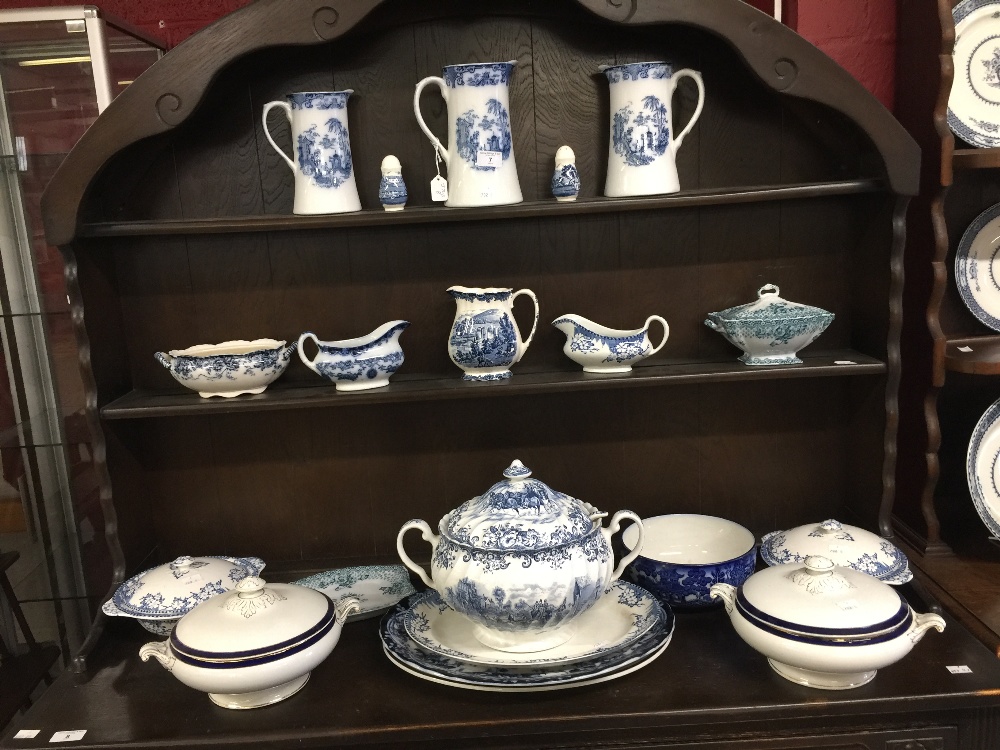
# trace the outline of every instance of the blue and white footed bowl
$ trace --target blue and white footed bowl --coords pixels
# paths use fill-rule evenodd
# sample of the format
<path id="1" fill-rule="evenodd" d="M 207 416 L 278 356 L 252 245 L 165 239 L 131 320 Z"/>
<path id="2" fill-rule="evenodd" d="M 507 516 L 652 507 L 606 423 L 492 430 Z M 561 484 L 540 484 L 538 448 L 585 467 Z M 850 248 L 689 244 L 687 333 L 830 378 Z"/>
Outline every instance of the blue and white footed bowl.
<path id="1" fill-rule="evenodd" d="M 779 295 L 779 288 L 771 283 L 758 289 L 758 301 L 707 314 L 705 325 L 718 332 L 728 341 L 744 351 L 739 360 L 748 365 L 785 365 L 803 363 L 796 353 L 816 339 L 834 320 L 834 314 L 822 309 L 784 300 Z"/>
<path id="2" fill-rule="evenodd" d="M 284 372 L 288 365 L 296 345 L 272 339 L 258 339 L 253 341 L 235 340 L 212 345 L 197 345 L 186 349 L 155 353 L 156 360 L 164 366 L 179 383 L 197 392 L 203 398 L 218 396 L 229 398 L 245 394 L 259 394 Z"/>
<path id="3" fill-rule="evenodd" d="M 553 490 L 538 479 L 518 460 L 504 471 L 505 479 L 441 518 L 436 535 L 424 520 L 414 519 L 403 525 L 397 537 L 397 550 L 402 560 L 429 587 L 437 590 L 444 602 L 471 621 L 475 637 L 486 646 L 519 654 L 554 648 L 574 635 L 572 620 L 590 608 L 604 594 L 641 549 L 642 523 L 636 514 L 626 510 L 617 512 L 606 529 L 600 525 L 606 514 L 584 502 Z M 635 520 L 639 537 L 636 550 L 615 566 L 610 540 L 625 518 Z M 404 549 L 402 540 L 409 529 L 419 529 L 432 547 L 431 576 L 413 562 Z"/>
<path id="4" fill-rule="evenodd" d="M 640 553 L 625 570 L 625 578 L 650 591 L 672 607 L 697 609 L 718 606 L 719 601 L 710 596 L 710 587 L 717 582 L 739 586 L 754 573 L 756 559 L 755 536 L 744 527 L 726 519 L 696 514 L 677 514 L 652 517 L 643 520 L 645 540 Z M 639 535 L 630 527 L 621 537 L 626 550 L 634 550 Z"/>
<path id="5" fill-rule="evenodd" d="M 401 333 L 411 324 L 404 320 L 395 320 L 383 324 L 367 335 L 358 338 L 327 342 L 321 341 L 311 332 L 302 333 L 298 341 L 298 353 L 303 363 L 319 375 L 335 383 L 337 391 L 356 391 L 388 386 L 390 377 L 402 366 L 404 358 L 399 339 Z M 304 342 L 311 339 L 318 349 L 316 356 L 310 360 L 304 351 Z"/>
<path id="6" fill-rule="evenodd" d="M 553 325 L 567 336 L 563 350 L 567 357 L 583 367 L 584 372 L 599 373 L 629 373 L 633 365 L 653 355 L 663 347 L 669 335 L 669 327 L 666 320 L 656 314 L 648 317 L 642 328 L 631 330 L 621 330 L 608 328 L 578 315 L 568 314 L 554 320 Z M 665 332 L 661 341 L 656 347 L 652 345 L 649 335 L 650 324 L 654 321 L 659 322 Z"/>

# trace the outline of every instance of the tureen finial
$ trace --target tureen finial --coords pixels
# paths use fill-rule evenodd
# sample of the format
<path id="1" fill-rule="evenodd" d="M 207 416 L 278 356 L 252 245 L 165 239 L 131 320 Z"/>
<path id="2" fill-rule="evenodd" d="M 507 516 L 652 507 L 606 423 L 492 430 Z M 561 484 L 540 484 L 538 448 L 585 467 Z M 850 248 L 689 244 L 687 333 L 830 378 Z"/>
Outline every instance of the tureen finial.
<path id="1" fill-rule="evenodd" d="M 256 576 L 246 576 L 234 587 L 237 589 L 239 598 L 252 598 L 260 595 L 266 582 L 261 578 Z"/>
<path id="2" fill-rule="evenodd" d="M 812 574 L 817 575 L 831 572 L 834 567 L 834 563 L 828 558 L 817 555 L 806 556 L 804 561 L 805 567 L 808 572 Z"/>
<path id="3" fill-rule="evenodd" d="M 512 463 L 502 474 L 509 479 L 525 479 L 531 476 L 531 470 L 524 466 L 520 460 L 515 459 Z"/>

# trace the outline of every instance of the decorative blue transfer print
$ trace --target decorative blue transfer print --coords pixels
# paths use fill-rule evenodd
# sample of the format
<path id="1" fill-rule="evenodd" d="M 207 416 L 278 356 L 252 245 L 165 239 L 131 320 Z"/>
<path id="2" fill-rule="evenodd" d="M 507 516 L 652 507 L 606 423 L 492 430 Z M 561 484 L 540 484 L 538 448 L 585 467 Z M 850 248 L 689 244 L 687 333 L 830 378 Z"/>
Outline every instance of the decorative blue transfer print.
<path id="1" fill-rule="evenodd" d="M 477 171 L 496 171 L 497 165 L 479 164 L 479 153 L 488 152 L 500 154 L 502 160 L 506 161 L 512 153 L 512 138 L 508 111 L 497 98 L 490 98 L 487 102 L 487 115 L 481 115 L 471 108 L 456 118 L 456 146 L 458 155 Z"/>
<path id="2" fill-rule="evenodd" d="M 666 152 L 670 139 L 670 126 L 667 108 L 658 97 L 650 95 L 643 97 L 641 108 L 637 114 L 630 103 L 613 114 L 612 129 L 612 139 L 615 152 L 630 166 L 644 166 L 650 164 Z"/>
<path id="3" fill-rule="evenodd" d="M 555 170 L 551 182 L 551 189 L 554 197 L 568 197 L 578 195 L 581 183 L 578 171 L 574 164 L 567 164 Z"/>
<path id="4" fill-rule="evenodd" d="M 401 175 L 389 175 L 381 177 L 379 188 L 379 199 L 381 204 L 386 205 L 401 205 L 406 203 L 408 198 L 408 194 L 406 186 Z"/>
<path id="5" fill-rule="evenodd" d="M 837 563 L 872 576 L 892 585 L 908 582 L 912 577 L 906 556 L 888 540 L 881 540 L 877 551 L 856 553 L 849 559 L 839 559 Z M 790 549 L 785 531 L 767 533 L 761 540 L 760 551 L 762 559 L 770 566 L 804 562 L 809 553 L 803 555 Z M 812 538 L 825 538 L 834 541 L 855 542 L 853 536 L 842 530 L 838 533 L 824 533 L 818 529 L 805 536 Z M 831 523 L 841 526 L 838 521 L 828 521 L 824 524 Z"/>
<path id="6" fill-rule="evenodd" d="M 989 225 L 1000 217 L 1000 203 L 986 209 L 967 227 L 959 241 L 956 252 L 954 269 L 956 286 L 965 305 L 980 322 L 996 331 L 1000 331 L 1000 308 L 991 303 L 1000 288 L 996 272 L 1000 270 L 1000 247 L 989 241 L 988 257 L 984 252 L 975 252 L 978 238 L 982 235 L 984 240 L 991 240 L 990 236 L 984 233 Z M 988 270 L 985 280 L 980 277 L 980 270 Z M 981 239 L 978 244 L 987 251 L 987 243 Z"/>
<path id="7" fill-rule="evenodd" d="M 1000 399 L 986 410 L 975 426 L 968 448 L 966 470 L 968 484 L 975 509 L 992 536 L 1000 538 L 1000 490 L 996 483 L 1000 454 L 995 450 L 985 453 L 991 437 L 997 430 L 997 425 L 1000 420 Z M 984 486 L 983 477 L 988 478 L 989 484 Z"/>
<path id="8" fill-rule="evenodd" d="M 173 355 L 172 359 L 160 352 L 155 353 L 156 359 L 179 379 L 188 381 L 203 380 L 213 381 L 222 380 L 236 380 L 236 375 L 265 376 L 281 371 L 287 366 L 293 349 L 293 345 L 285 345 L 277 348 L 265 349 L 245 354 L 231 355 L 224 354 L 201 356 Z"/>
<path id="9" fill-rule="evenodd" d="M 669 64 L 662 62 L 640 62 L 604 67 L 603 71 L 611 84 L 627 81 L 633 81 L 670 78 L 673 70 Z"/>
<path id="10" fill-rule="evenodd" d="M 352 158 L 347 127 L 338 118 L 334 117 L 327 120 L 325 124 L 325 132 L 320 132 L 315 124 L 298 135 L 297 149 L 298 161 L 301 172 L 320 187 L 337 188 L 350 178 L 353 168 Z"/>
<path id="11" fill-rule="evenodd" d="M 821 524 L 813 531 L 808 534 L 809 537 L 826 537 L 841 541 L 855 541 L 853 536 L 844 530 L 841 523 L 833 519 L 829 519 Z"/>
<path id="12" fill-rule="evenodd" d="M 306 92 L 289 94 L 288 99 L 293 110 L 318 109 L 346 109 L 348 99 L 352 91 L 341 91 L 339 92 Z"/>
<path id="13" fill-rule="evenodd" d="M 983 79 L 986 84 L 994 88 L 1000 88 L 1000 47 L 994 47 L 991 58 L 987 60 L 981 60 L 982 65 L 986 68 L 986 73 Z"/>
<path id="14" fill-rule="evenodd" d="M 363 378 L 372 380 L 382 375 L 392 375 L 397 371 L 404 361 L 403 351 L 397 351 L 384 356 L 374 358 L 315 362 L 316 370 L 325 377 L 331 380 L 339 380 L 356 381 Z"/>
<path id="15" fill-rule="evenodd" d="M 714 583 L 725 583 L 739 587 L 754 573 L 756 558 L 756 548 L 752 547 L 747 553 L 735 559 L 718 563 L 686 566 L 663 563 L 639 555 L 626 569 L 625 576 L 633 582 L 654 593 L 661 601 L 673 607 L 690 608 L 707 608 L 719 606 L 720 600 L 711 599 L 709 590 Z"/>
<path id="16" fill-rule="evenodd" d="M 449 341 L 452 351 L 453 359 L 461 366 L 485 368 L 510 366 L 514 361 L 517 347 L 517 336 L 510 316 L 500 309 L 489 309 L 481 312 L 460 316 L 455 320 Z M 499 373 L 504 377 L 510 377 L 510 373 Z"/>
<path id="17" fill-rule="evenodd" d="M 514 61 L 494 63 L 453 65 L 445 66 L 443 70 L 443 76 L 446 83 L 449 87 L 467 86 L 474 87 L 504 85 L 508 85 L 514 66 Z"/>
<path id="18" fill-rule="evenodd" d="M 511 298 L 512 294 L 511 290 L 506 290 L 494 292 L 462 292 L 452 288 L 447 291 L 454 298 L 469 302 L 483 302 L 487 303 L 494 302 L 506 302 Z"/>
<path id="19" fill-rule="evenodd" d="M 447 587 L 442 593 L 443 600 L 455 609 L 488 628 L 509 632 L 537 631 L 563 623 L 592 606 L 603 592 L 603 583 L 585 578 L 575 579 L 570 595 L 556 605 L 544 598 L 544 592 L 532 593 L 533 587 L 528 586 L 521 592 L 509 592 L 498 586 L 487 593 L 480 590 L 475 581 L 462 577 L 454 587 Z"/>

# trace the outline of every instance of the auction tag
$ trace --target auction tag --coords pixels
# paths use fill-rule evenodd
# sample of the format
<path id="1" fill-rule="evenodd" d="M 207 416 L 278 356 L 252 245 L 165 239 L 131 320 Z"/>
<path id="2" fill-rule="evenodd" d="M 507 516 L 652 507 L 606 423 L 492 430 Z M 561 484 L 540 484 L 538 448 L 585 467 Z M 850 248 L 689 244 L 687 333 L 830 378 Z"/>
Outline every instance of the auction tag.
<path id="1" fill-rule="evenodd" d="M 14 739 L 27 739 L 36 737 L 40 732 L 42 730 L 34 729 L 21 729 L 14 735 Z"/>
<path id="2" fill-rule="evenodd" d="M 493 168 L 501 166 L 503 159 L 502 152 L 492 151 L 478 151 L 476 157 L 476 166 L 481 167 L 493 167 Z"/>
<path id="3" fill-rule="evenodd" d="M 432 179 L 430 184 L 431 188 L 431 196 L 433 201 L 446 201 L 448 197 L 448 191 L 447 180 L 439 174 Z"/>
<path id="4" fill-rule="evenodd" d="M 958 349 L 956 350 L 966 353 L 972 352 L 974 348 L 967 346 L 961 346 L 956 348 Z"/>
<path id="5" fill-rule="evenodd" d="M 858 364 L 854 361 L 848 360 L 838 360 L 834 362 L 834 364 L 839 365 L 853 365 Z"/>
<path id="6" fill-rule="evenodd" d="M 49 741 L 50 743 L 76 741 L 81 740 L 88 730 L 73 730 L 71 731 L 64 731 L 56 732 Z"/>
<path id="7" fill-rule="evenodd" d="M 960 665 L 958 666 L 947 666 L 946 669 L 952 674 L 968 674 L 973 672 L 967 665 Z"/>

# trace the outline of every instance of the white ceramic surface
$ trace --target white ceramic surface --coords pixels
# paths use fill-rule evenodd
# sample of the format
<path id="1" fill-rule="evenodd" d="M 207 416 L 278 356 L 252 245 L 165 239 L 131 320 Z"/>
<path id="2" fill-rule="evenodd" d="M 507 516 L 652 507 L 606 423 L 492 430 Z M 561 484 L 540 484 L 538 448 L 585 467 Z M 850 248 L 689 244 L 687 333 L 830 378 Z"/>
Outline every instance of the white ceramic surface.
<path id="1" fill-rule="evenodd" d="M 261 578 L 249 577 L 239 583 L 235 592 L 203 602 L 182 618 L 167 641 L 146 643 L 138 652 L 142 661 L 154 658 L 184 684 L 207 693 L 213 702 L 227 708 L 255 708 L 285 699 L 301 689 L 313 669 L 326 658 L 336 645 L 346 616 L 359 606 L 356 600 L 346 599 L 335 605 L 324 595 L 310 588 L 291 584 L 266 584 Z"/>
<path id="2" fill-rule="evenodd" d="M 539 653 L 515 654 L 495 650 L 483 645 L 475 638 L 471 622 L 445 604 L 435 592 L 416 603 L 404 614 L 404 626 L 408 635 L 424 649 L 467 663 L 497 666 L 517 667 L 557 665 L 594 658 L 604 653 L 628 647 L 646 633 L 656 623 L 660 606 L 652 595 L 640 588 L 618 580 L 608 593 L 600 598 L 596 604 L 577 618 L 573 637 L 561 645 Z"/>
<path id="3" fill-rule="evenodd" d="M 608 527 L 602 528 L 601 521 L 606 515 L 588 504 L 556 491 L 531 476 L 531 471 L 516 460 L 504 472 L 505 479 L 440 519 L 437 535 L 424 520 L 414 519 L 403 525 L 397 537 L 397 550 L 405 565 L 413 571 L 451 607 L 473 621 L 475 638 L 491 648 L 519 653 L 541 651 L 558 646 L 573 637 L 573 620 L 596 603 L 639 551 L 626 555 L 615 569 L 610 539 L 626 518 L 642 524 L 637 515 L 627 510 L 617 512 Z M 411 560 L 402 543 L 408 530 L 419 529 L 432 548 L 431 576 Z"/>
<path id="4" fill-rule="evenodd" d="M 995 204 L 984 211 L 967 227 L 958 244 L 954 266 L 956 286 L 963 301 L 972 314 L 983 324 L 996 331 L 1000 331 L 1000 245 L 1000 204 Z"/>
<path id="5" fill-rule="evenodd" d="M 904 657 L 930 628 L 943 631 L 946 622 L 938 614 L 916 614 L 893 588 L 872 577 L 848 568 L 837 567 L 827 558 L 813 556 L 803 562 L 771 567 L 756 573 L 739 589 L 724 583 L 712 585 L 712 595 L 723 599 L 734 628 L 744 641 L 768 658 L 772 668 L 787 679 L 812 687 L 827 689 L 847 689 L 859 686 L 873 679 L 878 669 L 894 663 Z"/>
<path id="6" fill-rule="evenodd" d="M 442 77 L 430 76 L 416 84 L 413 107 L 418 124 L 447 166 L 448 195 L 445 206 L 466 207 L 510 204 L 522 202 L 514 156 L 509 97 L 509 85 L 516 61 L 444 66 Z M 425 123 L 420 110 L 421 93 L 427 85 L 438 86 L 447 108 L 448 134 L 447 149 Z"/>
<path id="7" fill-rule="evenodd" d="M 974 430 L 968 447 L 966 467 L 968 484 L 975 509 L 987 528 L 994 537 L 1000 537 L 1000 456 L 1000 399 L 989 407 L 979 420 Z"/>
<path id="8" fill-rule="evenodd" d="M 319 375 L 335 383 L 336 391 L 358 391 L 387 386 L 390 378 L 404 362 L 403 350 L 399 342 L 400 335 L 411 324 L 404 320 L 395 320 L 383 324 L 365 336 L 337 341 L 321 341 L 311 332 L 304 333 L 298 338 L 297 351 L 302 362 Z M 311 359 L 306 355 L 304 343 L 310 339 L 317 348 L 317 354 Z"/>
<path id="9" fill-rule="evenodd" d="M 359 608 L 347 618 L 347 622 L 365 619 L 382 614 L 402 599 L 416 592 L 410 581 L 408 571 L 401 565 L 370 565 L 334 569 L 315 574 L 293 582 L 320 591 L 335 601 L 350 597 L 359 601 Z"/>
<path id="10" fill-rule="evenodd" d="M 674 70 L 668 62 L 641 62 L 601 67 L 609 81 L 610 101 L 610 127 L 608 165 L 605 193 L 608 197 L 636 196 L 677 192 L 680 186 L 676 165 L 676 153 L 683 141 L 700 117 L 705 97 L 705 89 L 700 73 L 690 69 Z M 698 99 L 694 112 L 680 133 L 674 134 L 672 110 L 672 100 L 679 80 L 685 77 L 692 79 L 698 88 Z"/>
<path id="11" fill-rule="evenodd" d="M 258 339 L 253 341 L 235 340 L 212 345 L 197 345 L 186 349 L 155 353 L 155 357 L 179 383 L 198 392 L 203 399 L 215 396 L 229 398 L 245 394 L 259 394 L 285 371 L 296 345 L 273 339 Z"/>
<path id="12" fill-rule="evenodd" d="M 294 176 L 293 214 L 329 214 L 361 210 L 349 137 L 347 102 L 353 90 L 347 90 L 332 92 L 303 92 L 287 94 L 287 101 L 271 101 L 264 106 L 262 119 L 265 136 L 273 148 L 289 166 Z M 268 114 L 275 107 L 283 111 L 291 127 L 291 142 L 294 159 L 289 158 L 273 139 L 268 126 Z"/>
<path id="13" fill-rule="evenodd" d="M 834 320 L 834 314 L 821 309 L 785 300 L 779 296 L 780 289 L 772 284 L 766 284 L 758 290 L 758 297 L 756 301 L 717 312 L 708 313 L 705 325 L 721 334 L 726 340 L 743 350 L 744 354 L 738 359 L 748 365 L 776 365 L 799 364 L 803 361 L 797 357 L 797 353 L 816 339 Z"/>
<path id="14" fill-rule="evenodd" d="M 693 564 L 700 565 L 721 563 L 740 557 L 754 547 L 756 541 L 752 533 L 742 526 L 726 519 L 698 514 L 672 514 L 643 519 L 644 540 L 641 552 L 643 557 L 665 562 L 687 565 Z M 630 526 L 622 535 L 622 543 L 630 550 L 634 549 L 638 538 L 638 531 Z"/>
<path id="15" fill-rule="evenodd" d="M 761 556 L 769 566 L 804 561 L 807 556 L 816 555 L 827 557 L 836 565 L 850 568 L 872 576 L 891 585 L 899 585 L 910 581 L 913 576 L 909 568 L 907 559 L 900 549 L 887 539 L 857 526 L 842 524 L 833 518 L 820 523 L 806 524 L 787 531 L 777 531 L 766 534 L 761 541 Z"/>
<path id="16" fill-rule="evenodd" d="M 947 120 L 950 127 L 957 136 L 968 143 L 980 147 L 1000 147 L 1000 117 L 997 112 L 1000 101 L 1000 46 L 996 43 L 1000 32 L 1000 0 L 964 0 L 954 7 L 952 12 L 955 25 L 955 40 L 953 52 L 954 76 L 948 104 Z"/>
<path id="17" fill-rule="evenodd" d="M 511 377 L 510 367 L 519 361 L 532 341 L 536 330 L 539 314 L 538 298 L 530 289 L 522 289 L 515 292 L 510 288 L 473 288 L 453 285 L 447 291 L 456 302 L 456 311 L 448 341 L 448 354 L 454 364 L 463 370 L 465 380 L 488 381 L 504 380 Z M 513 305 L 516 298 L 523 295 L 530 298 L 534 305 L 533 323 L 527 339 L 522 340 L 513 312 Z"/>
<path id="18" fill-rule="evenodd" d="M 567 337 L 563 350 L 564 354 L 582 367 L 585 372 L 600 373 L 624 373 L 631 372 L 632 366 L 658 352 L 665 344 L 669 336 L 669 326 L 666 320 L 657 315 L 650 315 L 641 328 L 630 330 L 611 329 L 575 314 L 567 314 L 555 319 L 552 324 Z M 651 342 L 649 333 L 651 325 L 654 321 L 662 326 L 663 336 L 659 344 L 655 346 Z"/>

